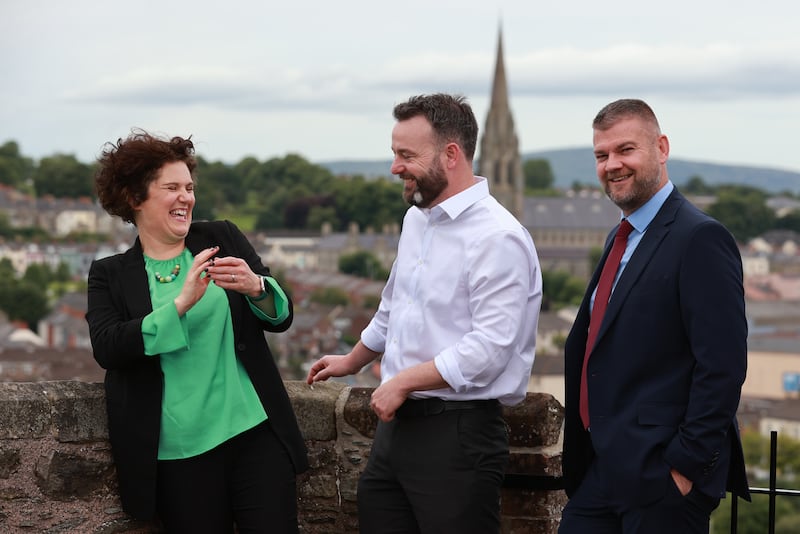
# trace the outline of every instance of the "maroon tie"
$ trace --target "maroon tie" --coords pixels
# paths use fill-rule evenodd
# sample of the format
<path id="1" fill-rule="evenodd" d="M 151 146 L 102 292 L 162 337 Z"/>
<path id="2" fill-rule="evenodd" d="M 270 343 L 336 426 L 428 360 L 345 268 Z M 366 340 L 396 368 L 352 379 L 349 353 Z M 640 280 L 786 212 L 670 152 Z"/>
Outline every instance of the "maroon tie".
<path id="1" fill-rule="evenodd" d="M 589 357 L 595 342 L 609 301 L 614 280 L 622 257 L 625 251 L 628 237 L 633 228 L 627 219 L 623 219 L 617 231 L 612 248 L 606 260 L 598 283 L 592 311 L 581 375 L 579 413 L 585 429 L 589 427 L 588 389 L 587 382 L 587 368 Z"/>

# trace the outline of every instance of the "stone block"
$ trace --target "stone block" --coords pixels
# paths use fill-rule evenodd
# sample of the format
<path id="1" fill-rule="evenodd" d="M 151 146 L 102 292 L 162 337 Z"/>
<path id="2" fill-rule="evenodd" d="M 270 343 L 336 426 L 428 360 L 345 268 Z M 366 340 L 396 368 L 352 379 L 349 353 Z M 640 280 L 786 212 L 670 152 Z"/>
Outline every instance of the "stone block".
<path id="1" fill-rule="evenodd" d="M 345 421 L 363 436 L 373 439 L 378 421 L 378 417 L 370 407 L 371 394 L 375 390 L 372 388 L 367 388 L 360 387 L 351 389 L 343 413 Z"/>
<path id="2" fill-rule="evenodd" d="M 313 388 L 304 382 L 300 381 L 286 381 L 286 386 L 302 433 L 305 440 L 336 440 L 335 404 L 345 385 L 334 382 L 321 382 L 314 384 Z"/>
<path id="3" fill-rule="evenodd" d="M 562 491 L 546 491 L 519 489 L 510 490 L 503 488 L 501 495 L 501 515 L 512 517 L 521 517 L 538 518 L 560 516 L 561 511 L 567 500 L 566 494 Z"/>
<path id="4" fill-rule="evenodd" d="M 510 518 L 504 517 L 501 521 L 501 534 L 552 534 L 558 531 L 559 520 L 555 518 Z"/>
<path id="5" fill-rule="evenodd" d="M 309 464 L 311 470 L 334 470 L 338 469 L 339 458 L 334 442 L 317 442 L 313 443 L 307 443 Z"/>
<path id="6" fill-rule="evenodd" d="M 18 438 L 41 438 L 49 435 L 51 427 L 51 416 L 49 403 L 43 392 L 43 386 L 39 383 L 4 383 L 0 391 L 0 439 Z"/>
<path id="7" fill-rule="evenodd" d="M 39 457 L 35 470 L 38 485 L 43 494 L 53 499 L 67 501 L 75 498 L 86 499 L 95 492 L 109 486 L 114 473 L 113 465 L 110 459 L 105 460 L 62 451 L 55 450 Z"/>
<path id="8" fill-rule="evenodd" d="M 58 382 L 41 382 L 44 392 L 52 407 L 52 419 L 56 440 L 63 442 L 78 442 L 108 440 L 108 432 L 104 387 L 102 383 L 90 383 L 71 381 L 60 381 Z"/>
<path id="9" fill-rule="evenodd" d="M 8 479 L 20 466 L 21 462 L 19 449 L 8 447 L 0 447 L 0 479 Z"/>
<path id="10" fill-rule="evenodd" d="M 516 448 L 512 447 L 510 453 L 510 459 L 506 472 L 515 474 L 556 477 L 561 476 L 561 457 L 560 450 L 554 453 L 552 450 L 544 449 L 532 449 Z"/>
<path id="11" fill-rule="evenodd" d="M 524 402 L 512 407 L 504 407 L 503 411 L 504 417 L 511 430 L 510 435 L 510 446 L 537 447 L 555 445 L 559 440 L 563 423 L 564 411 L 562 406 L 552 395 L 544 393 L 528 393 Z"/>

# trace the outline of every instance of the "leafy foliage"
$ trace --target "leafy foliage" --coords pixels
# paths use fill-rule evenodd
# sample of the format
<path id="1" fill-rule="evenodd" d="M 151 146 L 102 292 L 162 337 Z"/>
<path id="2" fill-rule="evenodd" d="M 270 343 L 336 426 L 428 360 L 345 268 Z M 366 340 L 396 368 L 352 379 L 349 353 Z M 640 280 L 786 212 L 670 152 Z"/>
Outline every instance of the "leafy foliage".
<path id="1" fill-rule="evenodd" d="M 51 195 L 55 197 L 87 197 L 93 195 L 92 168 L 87 164 L 79 162 L 74 155 L 57 154 L 53 156 L 43 158 L 33 173 L 33 184 L 38 195 Z"/>
<path id="2" fill-rule="evenodd" d="M 33 172 L 34 167 L 32 159 L 21 156 L 18 144 L 13 141 L 8 141 L 0 147 L 0 183 L 8 185 L 23 190 L 27 190 L 27 183 Z"/>
<path id="3" fill-rule="evenodd" d="M 684 193 L 694 195 L 708 195 L 713 193 L 714 191 L 713 187 L 706 184 L 702 177 L 698 175 L 692 175 L 681 189 Z"/>
<path id="4" fill-rule="evenodd" d="M 371 253 L 367 251 L 359 251 L 348 255 L 344 255 L 339 258 L 338 268 L 340 272 L 374 280 L 387 280 L 389 272 L 383 267 L 378 259 Z"/>
<path id="5" fill-rule="evenodd" d="M 542 275 L 543 291 L 542 310 L 547 311 L 556 310 L 568 305 L 576 305 L 580 304 L 585 288 L 585 282 L 579 278 L 575 277 L 564 271 L 557 270 L 555 271 L 543 271 Z"/>
<path id="6" fill-rule="evenodd" d="M 747 186 L 727 186 L 718 190 L 716 202 L 707 209 L 708 214 L 723 223 L 739 242 L 745 242 L 757 236 L 774 227 L 776 223 L 775 212 L 766 205 L 766 196 L 763 191 Z"/>
<path id="7" fill-rule="evenodd" d="M 800 233 L 800 210 L 795 210 L 775 220 L 775 229 L 781 229 L 788 230 Z"/>
<path id="8" fill-rule="evenodd" d="M 402 199 L 402 187 L 396 179 L 366 179 L 362 176 L 335 176 L 325 167 L 311 163 L 300 154 L 291 154 L 262 161 L 249 156 L 232 165 L 198 158 L 195 220 L 209 220 L 236 213 L 235 220 L 247 220 L 253 226 L 241 228 L 245 231 L 278 229 L 315 230 L 328 223 L 337 232 L 356 222 L 361 228 L 371 227 L 379 231 L 388 225 L 399 225 L 407 208 Z M 93 166 L 79 161 L 73 155 L 55 154 L 36 162 L 22 155 L 16 142 L 9 141 L 0 146 L 0 182 L 32 194 L 74 198 L 93 195 Z M 778 219 L 767 205 L 765 191 L 746 185 L 710 185 L 699 174 L 693 174 L 682 188 L 687 194 L 717 195 L 717 202 L 709 207 L 708 212 L 727 226 L 740 243 L 773 228 L 800 231 L 800 213 L 795 212 Z M 535 158 L 523 162 L 527 191 L 540 195 L 556 194 L 553 159 Z M 0 220 L 0 232 L 5 237 L 34 240 L 44 237 L 32 229 L 9 229 L 7 222 Z"/>
<path id="9" fill-rule="evenodd" d="M 525 183 L 526 189 L 537 190 L 546 190 L 552 188 L 554 183 L 555 179 L 549 160 L 545 159 L 527 159 L 523 165 L 523 171 L 525 178 Z"/>
<path id="10" fill-rule="evenodd" d="M 778 479 L 776 487 L 789 488 L 796 488 L 800 466 L 800 441 L 778 434 L 778 455 L 776 459 Z M 760 534 L 767 531 L 769 506 L 768 495 L 752 495 L 752 503 L 739 500 L 737 515 L 737 532 L 744 534 Z M 769 465 L 770 439 L 754 431 L 742 431 L 742 440 L 745 462 L 751 472 L 767 472 Z M 776 534 L 793 534 L 799 531 L 800 521 L 800 499 L 782 496 L 778 496 L 775 501 L 776 517 L 775 530 Z M 721 502 L 720 506 L 712 515 L 712 534 L 726 534 L 730 531 L 731 514 L 729 498 Z M 754 479 L 751 474 L 750 487 L 768 487 L 768 480 Z"/>
<path id="11" fill-rule="evenodd" d="M 48 265 L 41 263 L 32 263 L 20 279 L 17 279 L 13 265 L 8 258 L 3 258 L 0 262 L 0 308 L 7 316 L 9 320 L 18 320 L 26 323 L 30 329 L 35 331 L 39 321 L 50 312 L 49 295 L 51 287 L 59 286 L 69 281 L 71 277 L 68 265 L 62 262 L 56 269 L 51 269 Z"/>
<path id="12" fill-rule="evenodd" d="M 338 306 L 336 305 L 346 306 L 350 303 L 350 299 L 345 291 L 336 287 L 325 287 L 316 289 L 310 294 L 310 301 L 320 304 L 331 306 Z"/>

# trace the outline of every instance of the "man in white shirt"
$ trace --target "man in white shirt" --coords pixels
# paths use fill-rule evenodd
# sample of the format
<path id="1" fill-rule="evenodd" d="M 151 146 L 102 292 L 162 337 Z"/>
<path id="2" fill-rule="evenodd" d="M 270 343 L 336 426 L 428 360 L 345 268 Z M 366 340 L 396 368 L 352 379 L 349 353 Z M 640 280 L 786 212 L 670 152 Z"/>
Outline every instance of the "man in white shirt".
<path id="1" fill-rule="evenodd" d="M 307 383 L 353 374 L 382 354 L 382 382 L 372 395 L 371 406 L 380 418 L 369 461 L 359 482 L 358 500 L 360 531 L 371 533 L 456 532 L 485 534 L 499 531 L 499 494 L 508 458 L 508 439 L 500 405 L 515 405 L 524 399 L 534 357 L 535 339 L 542 294 L 540 267 L 533 242 L 525 228 L 489 194 L 487 179 L 474 176 L 472 163 L 479 129 L 473 113 L 464 96 L 436 94 L 415 96 L 393 108 L 397 122 L 392 132 L 393 172 L 404 181 L 404 199 L 412 206 L 405 215 L 397 256 L 381 298 L 379 309 L 350 354 L 324 356 L 310 368 Z"/>

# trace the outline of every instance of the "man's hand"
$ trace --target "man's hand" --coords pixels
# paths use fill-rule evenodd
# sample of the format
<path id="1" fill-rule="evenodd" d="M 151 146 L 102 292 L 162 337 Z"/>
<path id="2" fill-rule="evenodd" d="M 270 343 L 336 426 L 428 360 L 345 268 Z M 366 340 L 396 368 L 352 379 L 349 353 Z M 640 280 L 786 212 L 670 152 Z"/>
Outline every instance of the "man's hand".
<path id="1" fill-rule="evenodd" d="M 428 361 L 403 370 L 391 379 L 381 384 L 373 393 L 371 403 L 372 408 L 382 421 L 387 422 L 393 419 L 396 411 L 405 400 L 411 392 L 446 388 L 450 385 L 444 380 L 435 366 L 434 361 Z"/>
<path id="2" fill-rule="evenodd" d="M 372 361 L 380 355 L 378 353 L 369 349 L 359 340 L 348 355 L 326 355 L 312 365 L 305 381 L 312 386 L 314 382 L 326 380 L 331 377 L 336 377 L 349 375 L 357 373 L 368 363 Z"/>
<path id="3" fill-rule="evenodd" d="M 305 381 L 310 385 L 318 381 L 324 381 L 331 377 L 344 376 L 355 373 L 358 369 L 353 370 L 350 365 L 348 359 L 348 355 L 326 355 L 312 365 Z"/>
<path id="4" fill-rule="evenodd" d="M 693 486 L 693 482 L 689 479 L 684 476 L 679 472 L 673 468 L 671 468 L 670 471 L 672 478 L 681 494 L 685 497 L 690 492 Z"/>
<path id="5" fill-rule="evenodd" d="M 396 379 L 392 379 L 384 383 L 375 389 L 371 397 L 370 406 L 382 421 L 389 422 L 394 418 L 396 410 L 403 404 L 407 397 L 408 393 L 400 388 Z"/>

